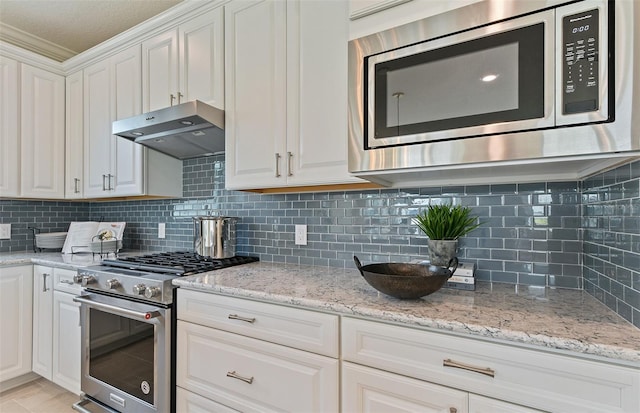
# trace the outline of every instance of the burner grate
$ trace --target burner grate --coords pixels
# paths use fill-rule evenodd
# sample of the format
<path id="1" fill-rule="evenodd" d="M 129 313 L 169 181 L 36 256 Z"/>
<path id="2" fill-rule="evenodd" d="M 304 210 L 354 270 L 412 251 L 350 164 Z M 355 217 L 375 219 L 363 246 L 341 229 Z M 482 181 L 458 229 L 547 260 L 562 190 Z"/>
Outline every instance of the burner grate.
<path id="1" fill-rule="evenodd" d="M 124 257 L 114 260 L 102 260 L 103 265 L 143 270 L 152 272 L 169 273 L 182 276 L 191 275 L 203 272 L 211 271 L 237 265 L 259 261 L 257 257 L 241 256 L 237 256 L 219 259 L 200 255 L 194 252 L 179 251 L 175 252 L 156 253 L 138 256 Z"/>

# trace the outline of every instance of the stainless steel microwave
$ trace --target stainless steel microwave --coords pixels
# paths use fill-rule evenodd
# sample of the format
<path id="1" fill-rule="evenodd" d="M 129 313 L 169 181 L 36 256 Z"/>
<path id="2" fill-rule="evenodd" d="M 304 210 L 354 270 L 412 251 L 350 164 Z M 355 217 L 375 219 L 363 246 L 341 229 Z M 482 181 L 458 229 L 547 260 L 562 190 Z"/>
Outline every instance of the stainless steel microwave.
<path id="1" fill-rule="evenodd" d="M 629 0 L 535 1 L 487 0 L 349 42 L 349 166 L 350 172 L 374 179 L 382 171 L 411 171 L 416 168 L 442 167 L 527 160 L 537 161 L 582 155 L 597 158 L 640 150 L 638 126 L 633 124 L 632 101 L 638 100 L 637 72 L 640 58 L 638 29 L 634 25 L 640 4 Z"/>

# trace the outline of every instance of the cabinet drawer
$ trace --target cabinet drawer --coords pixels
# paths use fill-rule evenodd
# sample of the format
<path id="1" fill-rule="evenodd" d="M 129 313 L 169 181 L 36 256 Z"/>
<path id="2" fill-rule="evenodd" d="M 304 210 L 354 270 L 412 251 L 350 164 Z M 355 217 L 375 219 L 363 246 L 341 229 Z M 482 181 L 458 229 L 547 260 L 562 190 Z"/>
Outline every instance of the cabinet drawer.
<path id="1" fill-rule="evenodd" d="M 366 365 L 440 384 L 544 410 L 559 412 L 640 412 L 640 374 L 637 368 L 623 367 L 589 359 L 564 355 L 482 340 L 344 317 L 342 321 L 342 350 L 344 360 Z M 485 373 L 468 370 L 465 366 L 476 367 Z"/>
<path id="2" fill-rule="evenodd" d="M 176 379 L 178 386 L 234 409 L 246 412 L 338 412 L 338 360 L 201 326 L 178 320 L 177 357 Z"/>
<path id="3" fill-rule="evenodd" d="M 342 413 L 366 413 L 387 412 L 410 413 L 442 413 L 447 412 L 468 413 L 468 393 L 442 386 L 346 362 L 342 366 Z"/>
<path id="4" fill-rule="evenodd" d="M 178 292 L 177 309 L 179 319 L 227 331 L 332 357 L 338 357 L 339 316 L 243 299 L 187 290 L 180 288 Z"/>
<path id="5" fill-rule="evenodd" d="M 183 413 L 239 413 L 238 411 L 230 408 L 178 387 L 176 389 L 176 412 Z"/>
<path id="6" fill-rule="evenodd" d="M 73 277 L 77 274 L 77 270 L 73 270 L 58 268 L 53 269 L 54 278 L 53 285 L 55 290 L 69 293 L 77 295 L 81 293 L 82 289 L 80 285 L 73 282 Z"/>

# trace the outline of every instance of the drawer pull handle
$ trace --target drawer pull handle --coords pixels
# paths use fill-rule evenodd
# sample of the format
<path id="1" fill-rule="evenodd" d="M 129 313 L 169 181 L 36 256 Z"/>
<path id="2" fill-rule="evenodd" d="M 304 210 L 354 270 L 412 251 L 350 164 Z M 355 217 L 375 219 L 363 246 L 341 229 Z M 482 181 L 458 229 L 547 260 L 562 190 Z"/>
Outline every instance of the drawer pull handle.
<path id="1" fill-rule="evenodd" d="M 60 283 L 64 284 L 73 285 L 74 285 L 74 282 L 71 280 L 62 279 L 61 281 L 60 279 Z"/>
<path id="2" fill-rule="evenodd" d="M 250 318 L 239 316 L 236 314 L 229 314 L 228 319 L 244 321 L 249 323 L 253 323 L 257 320 L 254 318 Z"/>
<path id="3" fill-rule="evenodd" d="M 495 375 L 495 371 L 490 368 L 482 368 L 462 363 L 454 361 L 450 359 L 445 359 L 442 366 L 447 367 L 457 368 L 467 370 L 485 375 L 493 378 Z"/>
<path id="4" fill-rule="evenodd" d="M 234 371 L 230 371 L 232 372 L 227 372 L 226 376 L 229 377 L 243 381 L 251 385 L 254 379 L 253 377 L 247 378 L 239 375 Z"/>

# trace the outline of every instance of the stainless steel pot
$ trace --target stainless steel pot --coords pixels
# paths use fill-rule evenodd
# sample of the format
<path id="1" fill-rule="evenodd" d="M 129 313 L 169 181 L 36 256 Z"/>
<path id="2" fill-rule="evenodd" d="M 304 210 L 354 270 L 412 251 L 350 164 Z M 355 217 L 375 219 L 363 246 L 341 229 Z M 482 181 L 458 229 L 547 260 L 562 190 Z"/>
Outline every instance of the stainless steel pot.
<path id="1" fill-rule="evenodd" d="M 212 216 L 200 216 L 194 218 L 194 251 L 201 255 L 216 258 L 228 258 L 235 256 L 236 244 L 236 228 L 237 218 L 232 217 Z"/>

